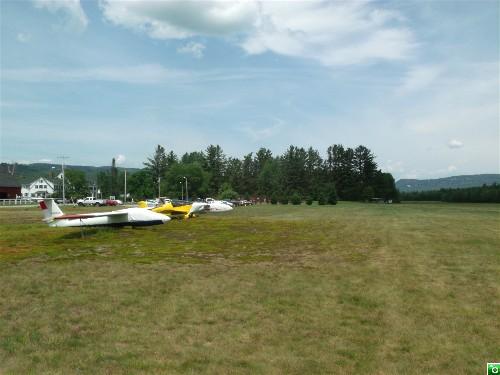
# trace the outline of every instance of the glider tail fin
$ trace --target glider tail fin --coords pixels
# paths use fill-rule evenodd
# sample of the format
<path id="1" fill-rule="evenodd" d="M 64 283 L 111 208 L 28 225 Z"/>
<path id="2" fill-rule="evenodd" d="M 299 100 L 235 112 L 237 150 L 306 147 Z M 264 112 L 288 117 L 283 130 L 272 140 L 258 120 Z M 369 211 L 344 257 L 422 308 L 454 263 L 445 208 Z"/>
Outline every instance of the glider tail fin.
<path id="1" fill-rule="evenodd" d="M 53 199 L 45 199 L 39 202 L 40 207 L 42 210 L 44 218 L 43 220 L 47 222 L 56 217 L 63 215 L 63 213 L 57 204 Z"/>

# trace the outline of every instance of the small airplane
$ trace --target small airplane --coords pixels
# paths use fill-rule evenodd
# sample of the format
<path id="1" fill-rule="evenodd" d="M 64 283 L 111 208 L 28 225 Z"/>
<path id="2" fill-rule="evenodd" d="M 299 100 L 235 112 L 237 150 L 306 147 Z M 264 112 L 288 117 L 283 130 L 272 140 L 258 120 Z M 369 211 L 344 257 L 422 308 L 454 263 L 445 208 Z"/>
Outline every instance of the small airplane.
<path id="1" fill-rule="evenodd" d="M 208 211 L 211 212 L 220 212 L 229 211 L 233 210 L 233 208 L 228 202 L 215 200 L 212 198 L 207 198 L 206 197 L 205 202 L 193 202 L 193 207 L 195 204 L 200 205 L 207 205 L 209 206 Z"/>
<path id="2" fill-rule="evenodd" d="M 201 205 L 195 205 L 188 202 L 182 201 L 173 201 L 169 199 L 160 198 L 156 206 L 151 208 L 147 201 L 142 201 L 138 202 L 138 207 L 142 208 L 146 208 L 152 212 L 161 213 L 176 218 L 189 218 L 208 209 L 208 205 L 205 204 Z"/>
<path id="3" fill-rule="evenodd" d="M 130 208 L 113 211 L 79 214 L 64 214 L 53 199 L 43 199 L 39 204 L 44 216 L 43 221 L 52 227 L 77 227 L 112 226 L 116 227 L 131 226 L 133 227 L 163 224 L 169 221 L 170 217 L 154 212 L 140 208 Z"/>

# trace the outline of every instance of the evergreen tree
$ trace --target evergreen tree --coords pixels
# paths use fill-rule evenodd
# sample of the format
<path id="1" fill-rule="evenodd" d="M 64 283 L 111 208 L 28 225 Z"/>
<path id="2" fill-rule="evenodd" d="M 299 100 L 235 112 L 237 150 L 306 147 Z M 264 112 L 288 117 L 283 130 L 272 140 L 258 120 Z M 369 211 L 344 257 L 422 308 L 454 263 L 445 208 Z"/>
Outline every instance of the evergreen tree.
<path id="1" fill-rule="evenodd" d="M 203 152 L 193 152 L 189 153 L 186 153 L 182 156 L 181 161 L 183 164 L 197 163 L 201 166 L 205 166 L 206 164 L 206 160 L 205 156 Z"/>
<path id="2" fill-rule="evenodd" d="M 242 167 L 242 163 L 239 159 L 230 157 L 227 161 L 226 170 L 225 181 L 231 185 L 236 191 L 241 192 L 245 190 L 243 186 L 242 175 L 243 177 Z"/>
<path id="3" fill-rule="evenodd" d="M 279 191 L 280 187 L 280 170 L 279 161 L 272 159 L 268 159 L 264 165 L 257 178 L 258 192 L 261 196 L 270 197 L 274 194 Z"/>
<path id="4" fill-rule="evenodd" d="M 209 145 L 206 151 L 206 171 L 210 173 L 209 192 L 212 195 L 217 195 L 224 180 L 225 169 L 226 165 L 226 159 L 221 147 L 218 145 Z"/>
<path id="5" fill-rule="evenodd" d="M 158 185 L 160 181 L 160 178 L 164 177 L 167 170 L 167 157 L 165 152 L 165 148 L 158 144 L 157 147 L 153 156 L 154 157 L 147 158 L 147 161 L 143 163 L 150 174 L 154 184 L 155 184 L 155 191 L 158 191 Z"/>
<path id="6" fill-rule="evenodd" d="M 311 147 L 307 150 L 306 165 L 305 163 L 306 175 L 306 180 L 304 184 L 307 194 L 310 194 L 314 197 L 318 197 L 319 191 L 319 187 L 322 181 L 322 171 L 323 161 L 318 151 Z"/>
<path id="7" fill-rule="evenodd" d="M 245 155 L 242 162 L 242 176 L 241 181 L 242 185 L 240 193 L 241 192 L 247 197 L 254 195 L 257 191 L 257 185 L 256 166 L 255 162 L 252 156 L 254 153 L 250 153 Z"/>

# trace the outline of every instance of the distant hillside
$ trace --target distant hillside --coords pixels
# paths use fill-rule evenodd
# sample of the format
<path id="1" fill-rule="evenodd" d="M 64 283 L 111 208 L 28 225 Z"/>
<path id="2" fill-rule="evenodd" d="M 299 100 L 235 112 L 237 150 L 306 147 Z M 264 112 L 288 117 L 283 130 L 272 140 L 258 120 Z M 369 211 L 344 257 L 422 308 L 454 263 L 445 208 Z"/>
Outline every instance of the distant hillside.
<path id="1" fill-rule="evenodd" d="M 22 183 L 28 183 L 41 176 L 51 179 L 58 175 L 61 171 L 61 164 L 37 163 L 32 164 L 17 164 L 15 167 L 14 176 Z M 72 169 L 84 171 L 87 179 L 91 181 L 95 179 L 98 173 L 102 171 L 110 171 L 110 166 L 95 167 L 93 166 L 83 166 L 65 165 L 65 169 Z M 0 172 L 7 172 L 7 164 L 1 162 L 0 167 Z M 127 173 L 131 174 L 139 170 L 138 168 L 127 168 Z M 118 167 L 119 171 L 125 169 Z"/>
<path id="2" fill-rule="evenodd" d="M 421 180 L 415 179 L 401 179 L 396 182 L 396 188 L 401 192 L 427 191 L 434 190 L 438 190 L 444 188 L 465 188 L 481 186 L 485 184 L 490 185 L 494 183 L 500 184 L 500 174 L 479 174 L 477 175 L 468 175 L 454 176 L 445 178 Z"/>

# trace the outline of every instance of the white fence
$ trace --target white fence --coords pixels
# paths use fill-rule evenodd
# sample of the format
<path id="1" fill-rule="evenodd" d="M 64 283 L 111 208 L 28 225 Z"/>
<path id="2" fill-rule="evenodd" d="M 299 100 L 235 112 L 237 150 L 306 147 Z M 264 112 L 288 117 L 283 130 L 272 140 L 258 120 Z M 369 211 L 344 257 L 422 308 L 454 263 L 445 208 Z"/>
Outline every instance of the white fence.
<path id="1" fill-rule="evenodd" d="M 21 198 L 17 199 L 0 199 L 0 206 L 28 206 L 32 205 L 33 206 L 38 205 L 37 201 L 33 199 L 24 199 Z"/>

